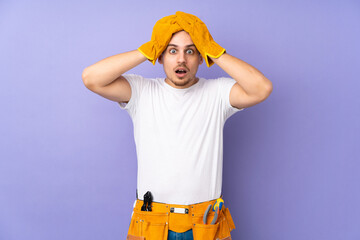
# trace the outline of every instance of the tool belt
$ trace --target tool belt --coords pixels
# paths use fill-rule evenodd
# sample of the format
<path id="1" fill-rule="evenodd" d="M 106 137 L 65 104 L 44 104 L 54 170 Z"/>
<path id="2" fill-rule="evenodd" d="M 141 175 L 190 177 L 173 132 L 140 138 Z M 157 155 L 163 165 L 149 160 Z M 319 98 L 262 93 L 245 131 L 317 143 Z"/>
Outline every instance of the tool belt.
<path id="1" fill-rule="evenodd" d="M 154 202 L 151 203 L 151 211 L 140 211 L 145 202 L 136 198 L 128 231 L 127 240 L 167 240 L 168 236 L 168 229 L 177 232 L 184 232 L 192 229 L 194 240 L 231 240 L 231 235 L 230 233 L 235 227 L 232 217 L 228 208 L 226 208 L 224 204 L 219 213 L 215 224 L 210 224 L 214 218 L 215 212 L 209 211 L 205 225 L 203 221 L 204 214 L 210 204 L 214 206 L 216 199 L 210 201 L 189 205 L 170 204 Z"/>

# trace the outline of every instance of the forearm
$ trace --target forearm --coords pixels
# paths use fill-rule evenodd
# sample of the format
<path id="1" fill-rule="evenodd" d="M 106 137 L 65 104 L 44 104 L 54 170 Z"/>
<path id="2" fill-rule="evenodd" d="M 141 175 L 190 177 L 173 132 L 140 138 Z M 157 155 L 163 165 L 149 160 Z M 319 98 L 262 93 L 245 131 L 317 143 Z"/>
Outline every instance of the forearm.
<path id="1" fill-rule="evenodd" d="M 227 53 L 225 53 L 215 60 L 215 58 L 211 58 L 214 62 L 233 78 L 244 90 L 248 95 L 253 95 L 261 97 L 268 95 L 272 90 L 272 85 L 271 81 L 266 78 L 261 72 L 254 67 L 247 63 Z"/>
<path id="2" fill-rule="evenodd" d="M 85 85 L 90 85 L 105 86 L 112 82 L 124 73 L 140 64 L 141 63 L 147 60 L 147 58 L 137 50 L 133 50 L 131 51 L 122 53 L 112 56 L 106 58 L 84 69 L 82 76 L 83 81 Z"/>

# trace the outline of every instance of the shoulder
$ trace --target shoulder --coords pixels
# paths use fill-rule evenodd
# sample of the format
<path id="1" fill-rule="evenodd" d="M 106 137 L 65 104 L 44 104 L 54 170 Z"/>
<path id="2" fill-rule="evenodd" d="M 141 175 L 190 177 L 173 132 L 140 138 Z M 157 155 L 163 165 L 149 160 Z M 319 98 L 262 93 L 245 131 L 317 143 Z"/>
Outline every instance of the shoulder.
<path id="1" fill-rule="evenodd" d="M 216 86 L 218 83 L 218 79 L 210 78 L 212 79 L 200 78 L 201 79 L 203 83 L 202 85 L 205 87 L 216 87 Z"/>
<path id="2" fill-rule="evenodd" d="M 219 77 L 217 78 L 209 79 L 205 79 L 205 81 L 204 81 L 206 86 L 211 87 L 218 89 L 225 88 L 230 88 L 237 82 L 233 79 L 228 77 Z"/>
<path id="3" fill-rule="evenodd" d="M 121 75 L 128 80 L 129 83 L 135 85 L 141 85 L 142 87 L 147 86 L 152 84 L 156 84 L 160 83 L 159 79 L 157 78 L 148 77 L 144 77 L 143 75 L 132 73 L 129 73 Z"/>

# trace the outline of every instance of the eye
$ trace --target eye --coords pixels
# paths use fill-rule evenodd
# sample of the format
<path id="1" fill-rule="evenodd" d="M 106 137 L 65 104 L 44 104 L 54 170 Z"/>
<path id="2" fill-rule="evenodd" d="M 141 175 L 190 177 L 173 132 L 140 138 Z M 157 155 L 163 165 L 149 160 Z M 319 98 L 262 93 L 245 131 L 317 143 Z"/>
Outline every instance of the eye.
<path id="1" fill-rule="evenodd" d="M 190 50 L 190 54 L 193 54 L 195 52 L 191 49 L 189 49 L 187 50 L 188 54 Z"/>
<path id="2" fill-rule="evenodd" d="M 174 49 L 170 49 L 171 50 L 168 52 L 172 53 L 176 53 L 171 51 L 177 51 Z"/>

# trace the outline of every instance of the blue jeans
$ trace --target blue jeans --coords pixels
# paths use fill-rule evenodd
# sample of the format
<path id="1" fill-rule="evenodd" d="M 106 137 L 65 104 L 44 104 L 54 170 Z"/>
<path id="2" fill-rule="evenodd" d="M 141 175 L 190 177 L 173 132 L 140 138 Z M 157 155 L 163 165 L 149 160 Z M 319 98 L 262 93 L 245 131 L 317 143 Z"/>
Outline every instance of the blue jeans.
<path id="1" fill-rule="evenodd" d="M 193 233 L 192 229 L 189 230 L 185 232 L 181 233 L 180 233 L 169 230 L 168 233 L 168 240 L 193 240 Z"/>

